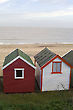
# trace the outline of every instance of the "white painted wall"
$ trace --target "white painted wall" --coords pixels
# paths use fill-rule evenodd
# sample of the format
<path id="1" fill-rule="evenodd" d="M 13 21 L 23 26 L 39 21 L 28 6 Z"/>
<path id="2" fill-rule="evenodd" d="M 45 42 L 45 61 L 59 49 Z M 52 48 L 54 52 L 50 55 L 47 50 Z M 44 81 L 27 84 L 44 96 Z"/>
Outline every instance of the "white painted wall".
<path id="1" fill-rule="evenodd" d="M 69 88 L 70 72 L 70 67 L 68 66 L 63 62 L 62 63 L 62 72 L 61 70 L 62 74 L 51 74 L 52 70 L 52 62 L 46 66 L 43 70 L 43 74 L 42 83 L 42 91 L 47 91 L 60 90 L 64 90 L 64 89 L 68 90 Z M 58 58 L 54 59 L 56 60 L 52 60 L 55 61 L 62 61 Z"/>
<path id="2" fill-rule="evenodd" d="M 36 62 L 36 67 L 35 76 L 40 89 L 41 89 L 41 70 L 38 64 Z"/>

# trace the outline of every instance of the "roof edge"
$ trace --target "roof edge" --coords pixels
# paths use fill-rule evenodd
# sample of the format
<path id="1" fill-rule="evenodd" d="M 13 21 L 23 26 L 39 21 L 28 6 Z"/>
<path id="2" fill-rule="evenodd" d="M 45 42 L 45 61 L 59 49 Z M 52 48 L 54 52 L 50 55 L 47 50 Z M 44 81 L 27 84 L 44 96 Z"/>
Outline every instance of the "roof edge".
<path id="1" fill-rule="evenodd" d="M 61 57 L 58 55 L 55 56 L 49 61 L 47 63 L 41 67 L 41 70 L 45 67 L 55 59 L 58 57 L 60 59 L 66 64 L 70 67 L 72 68 L 72 66 Z"/>
<path id="2" fill-rule="evenodd" d="M 2 68 L 2 70 L 9 66 L 11 64 L 15 61 L 20 58 L 20 59 L 24 61 L 28 64 L 35 69 L 37 68 L 26 60 L 21 57 L 22 56 L 17 56 L 16 58 L 11 61 Z"/>
<path id="3" fill-rule="evenodd" d="M 9 53 L 6 57 L 5 55 L 5 58 L 17 49 L 19 48 L 16 48 L 14 49 L 10 52 Z"/>
<path id="4" fill-rule="evenodd" d="M 72 67 L 68 62 L 58 55 L 57 55 L 62 61 L 70 67 L 72 68 Z"/>
<path id="5" fill-rule="evenodd" d="M 62 58 L 70 52 L 73 51 L 72 49 L 66 53 L 62 56 Z"/>
<path id="6" fill-rule="evenodd" d="M 51 61 L 52 63 L 52 59 L 53 61 L 57 56 L 58 55 L 54 56 L 51 60 L 44 64 L 41 68 L 42 70 L 45 66 L 46 68 L 46 64 L 47 66 Z"/>
<path id="7" fill-rule="evenodd" d="M 43 49 L 38 53 L 34 56 L 34 59 L 37 59 L 35 58 L 36 56 L 37 55 L 45 49 L 47 49 L 49 51 L 56 55 L 55 53 L 46 47 L 44 47 L 44 49 Z"/>

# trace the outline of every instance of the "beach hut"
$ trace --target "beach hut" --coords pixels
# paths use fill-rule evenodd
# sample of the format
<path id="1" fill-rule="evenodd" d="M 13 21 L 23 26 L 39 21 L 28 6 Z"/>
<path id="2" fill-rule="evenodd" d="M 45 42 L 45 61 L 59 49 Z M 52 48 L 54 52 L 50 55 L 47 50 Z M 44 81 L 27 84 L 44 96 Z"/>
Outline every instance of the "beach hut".
<path id="1" fill-rule="evenodd" d="M 27 92 L 33 92 L 35 88 L 35 67 L 32 61 L 29 56 L 20 50 L 18 49 L 15 50 L 7 56 L 5 58 L 3 66 L 3 82 L 4 92 L 7 93 L 17 93 L 22 92 L 20 93 Z"/>
<path id="2" fill-rule="evenodd" d="M 62 90 L 69 90 L 70 86 L 70 65 L 62 58 L 58 55 L 52 52 L 47 48 L 44 49 L 36 55 L 34 57 L 36 64 L 36 70 L 35 75 L 38 85 L 42 92 L 43 91 L 47 91 Z"/>
<path id="3" fill-rule="evenodd" d="M 67 62 L 70 64 L 71 68 L 71 85 L 69 86 L 73 87 L 73 50 L 72 50 L 68 52 L 62 57 L 62 58 Z"/>

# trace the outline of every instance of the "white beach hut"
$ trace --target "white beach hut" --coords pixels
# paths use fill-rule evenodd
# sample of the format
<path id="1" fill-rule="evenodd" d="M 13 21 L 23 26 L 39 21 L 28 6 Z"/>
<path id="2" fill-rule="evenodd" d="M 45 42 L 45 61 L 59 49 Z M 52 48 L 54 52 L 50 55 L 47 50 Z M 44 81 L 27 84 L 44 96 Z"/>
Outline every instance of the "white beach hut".
<path id="1" fill-rule="evenodd" d="M 40 89 L 42 90 L 40 91 L 47 91 L 62 90 L 69 90 L 70 86 L 70 81 L 71 77 L 70 79 L 71 75 L 70 77 L 71 73 L 71 69 L 69 68 L 71 68 L 69 64 L 63 59 L 58 55 L 57 55 L 49 50 L 50 49 L 46 48 L 44 49 L 36 55 L 34 56 L 36 64 L 36 72 L 35 76 L 36 74 L 36 79 Z"/>

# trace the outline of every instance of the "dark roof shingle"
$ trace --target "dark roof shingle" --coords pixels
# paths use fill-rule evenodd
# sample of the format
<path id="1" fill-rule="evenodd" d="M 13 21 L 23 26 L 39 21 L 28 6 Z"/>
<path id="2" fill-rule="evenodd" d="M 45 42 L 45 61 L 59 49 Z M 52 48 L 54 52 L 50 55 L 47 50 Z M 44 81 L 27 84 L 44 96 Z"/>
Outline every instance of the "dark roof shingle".
<path id="1" fill-rule="evenodd" d="M 65 61 L 66 59 L 66 63 L 67 61 L 72 67 L 73 65 L 73 50 L 71 50 L 71 51 L 67 53 L 67 54 L 62 57 Z"/>
<path id="2" fill-rule="evenodd" d="M 20 56 L 27 61 L 33 65 L 34 65 L 30 57 L 19 49 L 17 49 L 12 52 L 7 56 L 5 58 L 3 65 L 4 66 L 10 62 L 17 57 Z"/>
<path id="3" fill-rule="evenodd" d="M 56 54 L 52 52 L 47 48 L 44 48 L 43 50 L 33 57 L 35 58 L 35 59 L 39 65 L 41 67 L 49 61 L 54 57 L 56 56 Z"/>

